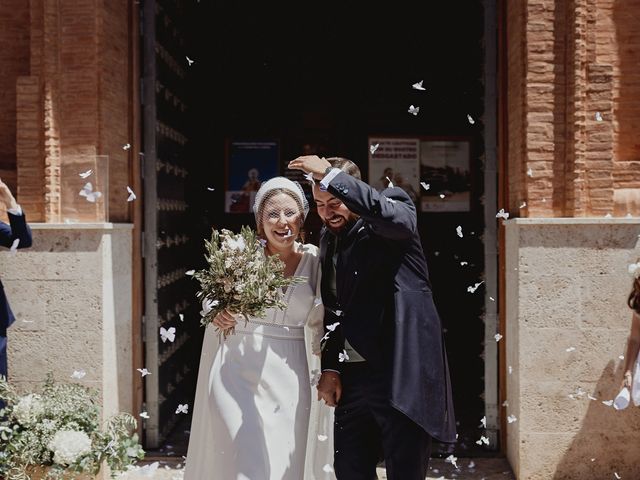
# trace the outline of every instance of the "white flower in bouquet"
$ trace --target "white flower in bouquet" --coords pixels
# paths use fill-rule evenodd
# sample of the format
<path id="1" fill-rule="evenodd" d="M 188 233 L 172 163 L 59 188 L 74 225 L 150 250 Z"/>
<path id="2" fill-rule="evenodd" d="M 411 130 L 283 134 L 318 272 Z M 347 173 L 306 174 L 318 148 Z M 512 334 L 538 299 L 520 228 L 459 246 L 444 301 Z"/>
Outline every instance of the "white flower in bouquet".
<path id="1" fill-rule="evenodd" d="M 17 404 L 13 408 L 13 415 L 20 424 L 24 426 L 28 426 L 36 424 L 44 413 L 44 405 L 41 396 L 36 394 L 29 394 L 20 398 Z"/>
<path id="2" fill-rule="evenodd" d="M 54 453 L 53 461 L 60 465 L 71 465 L 84 455 L 91 452 L 91 441 L 89 437 L 85 432 L 70 430 L 61 430 L 56 433 L 48 444 L 48 448 Z"/>
<path id="3" fill-rule="evenodd" d="M 283 288 L 306 280 L 301 277 L 284 277 L 284 263 L 276 255 L 270 256 L 265 254 L 264 245 L 253 230 L 244 226 L 238 235 L 228 230 L 213 231 L 211 241 L 205 241 L 207 252 L 205 257 L 209 265 L 208 269 L 198 271 L 192 276 L 200 282 L 201 288 L 197 295 L 202 304 L 201 323 L 204 327 L 209 324 L 217 314 L 225 310 L 242 315 L 245 319 L 263 316 L 269 308 L 285 309 L 286 304 L 283 300 Z M 232 329 L 221 332 L 224 337 L 233 332 Z"/>

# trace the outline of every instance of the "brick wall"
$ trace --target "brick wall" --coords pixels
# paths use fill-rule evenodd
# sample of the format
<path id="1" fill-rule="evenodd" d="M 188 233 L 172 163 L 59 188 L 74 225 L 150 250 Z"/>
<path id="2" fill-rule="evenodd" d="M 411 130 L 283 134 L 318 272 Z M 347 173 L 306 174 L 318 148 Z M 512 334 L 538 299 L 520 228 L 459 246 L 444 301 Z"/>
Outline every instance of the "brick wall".
<path id="1" fill-rule="evenodd" d="M 131 128 L 129 120 L 130 76 L 129 53 L 129 12 L 127 0 L 78 0 L 74 2 L 60 2 L 52 0 L 34 0 L 23 2 L 13 1 L 25 6 L 27 29 L 25 48 L 18 56 L 27 67 L 17 75 L 19 87 L 14 84 L 10 89 L 19 99 L 16 115 L 19 121 L 9 119 L 17 139 L 17 151 L 7 153 L 14 172 L 17 163 L 20 200 L 30 218 L 37 221 L 60 222 L 68 216 L 63 206 L 77 200 L 77 176 L 86 160 L 101 156 L 109 156 L 110 221 L 128 221 L 128 211 L 126 187 L 129 182 L 129 160 L 135 153 L 121 148 L 130 141 L 128 134 Z M 101 219 L 100 215 L 88 210 L 82 212 L 84 205 L 70 217 L 82 220 Z M 4 23 L 13 19 L 0 17 L 0 35 L 7 35 Z M 7 150 L 0 144 L 3 153 Z"/>
<path id="2" fill-rule="evenodd" d="M 640 123 L 640 31 L 636 27 L 639 19 L 640 0 L 531 0 L 527 2 L 508 2 L 508 54 L 509 154 L 508 163 L 509 209 L 523 216 L 538 217 L 559 217 L 640 214 L 640 138 L 637 134 Z M 527 201 L 527 209 L 518 209 L 522 201 Z"/>
<path id="3" fill-rule="evenodd" d="M 8 185 L 15 193 L 17 180 L 16 171 L 16 82 L 18 77 L 29 73 L 29 2 L 22 0 L 1 0 L 0 5 L 0 69 L 1 73 L 0 78 L 0 176 Z"/>
<path id="4" fill-rule="evenodd" d="M 99 153 L 109 155 L 110 163 L 109 179 L 110 189 L 110 220 L 115 221 L 125 221 L 129 218 L 126 187 L 129 183 L 129 174 L 128 161 L 138 161 L 138 152 L 123 149 L 124 144 L 133 143 L 129 136 L 130 129 L 129 120 L 129 61 L 128 0 L 102 0 L 99 14 L 100 26 L 98 34 L 99 62 L 100 75 L 99 80 L 99 129 L 100 133 L 99 144 Z"/>

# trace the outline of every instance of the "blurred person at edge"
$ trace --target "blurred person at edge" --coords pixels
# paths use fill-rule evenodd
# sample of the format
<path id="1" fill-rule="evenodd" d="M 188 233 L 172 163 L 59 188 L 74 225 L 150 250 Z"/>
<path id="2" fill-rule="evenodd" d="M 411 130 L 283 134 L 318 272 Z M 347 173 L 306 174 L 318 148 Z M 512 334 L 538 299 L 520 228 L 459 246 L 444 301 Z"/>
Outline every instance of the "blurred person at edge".
<path id="1" fill-rule="evenodd" d="M 640 258 L 637 263 L 630 265 L 629 269 L 634 278 L 631 292 L 628 297 L 627 304 L 633 310 L 630 333 L 628 339 L 625 357 L 625 365 L 622 383 L 622 387 L 632 388 L 633 380 L 634 366 L 638 357 L 638 353 L 640 349 Z M 640 379 L 635 379 L 636 381 L 640 381 Z"/>
<path id="2" fill-rule="evenodd" d="M 29 248 L 32 244 L 32 238 L 30 229 L 26 222 L 25 216 L 8 186 L 0 179 L 0 203 L 3 203 L 8 214 L 9 220 L 8 224 L 0 221 L 0 245 L 7 248 L 16 247 L 14 244 L 17 240 L 17 248 Z M 0 284 L 0 376 L 7 377 L 8 370 L 7 363 L 7 329 L 15 320 L 7 299 L 1 281 Z M 0 400 L 0 409 L 3 403 Z"/>

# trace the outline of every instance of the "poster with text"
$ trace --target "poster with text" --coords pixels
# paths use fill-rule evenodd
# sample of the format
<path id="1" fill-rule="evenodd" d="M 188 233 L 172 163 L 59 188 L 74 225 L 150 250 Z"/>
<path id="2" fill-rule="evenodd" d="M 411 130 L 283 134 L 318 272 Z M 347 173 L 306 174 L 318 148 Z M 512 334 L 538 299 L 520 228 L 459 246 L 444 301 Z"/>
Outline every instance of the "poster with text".
<path id="1" fill-rule="evenodd" d="M 470 210 L 470 190 L 471 186 L 470 163 L 470 146 L 469 141 L 433 140 L 422 140 L 420 147 L 420 178 L 423 185 L 420 190 L 421 194 L 420 204 L 422 212 L 464 212 Z"/>
<path id="2" fill-rule="evenodd" d="M 279 145 L 277 141 L 229 141 L 227 145 L 227 182 L 225 198 L 225 213 L 252 213 L 256 193 L 260 187 L 262 182 L 278 175 L 279 171 Z"/>
<path id="3" fill-rule="evenodd" d="M 369 137 L 369 184 L 380 191 L 388 187 L 390 181 L 397 187 L 404 189 L 414 202 L 418 202 L 420 181 L 419 156 L 420 142 L 418 138 Z"/>

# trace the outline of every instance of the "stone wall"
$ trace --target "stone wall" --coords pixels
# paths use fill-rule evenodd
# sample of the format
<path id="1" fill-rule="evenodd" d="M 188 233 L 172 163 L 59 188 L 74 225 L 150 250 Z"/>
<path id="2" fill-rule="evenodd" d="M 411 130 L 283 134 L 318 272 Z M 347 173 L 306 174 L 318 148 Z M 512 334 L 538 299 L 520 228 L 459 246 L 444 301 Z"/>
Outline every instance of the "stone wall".
<path id="1" fill-rule="evenodd" d="M 33 247 L 16 253 L 0 252 L 0 268 L 3 284 L 17 320 L 8 331 L 8 351 L 9 379 L 19 387 L 30 387 L 42 381 L 49 371 L 58 379 L 68 381 L 75 370 L 85 370 L 87 375 L 78 382 L 99 389 L 102 393 L 104 413 L 109 414 L 118 411 L 133 411 L 132 394 L 133 377 L 131 325 L 132 320 L 131 255 L 131 225 L 123 224 L 31 224 L 33 235 Z"/>
<path id="2" fill-rule="evenodd" d="M 625 303 L 633 281 L 626 270 L 640 255 L 640 219 L 515 219 L 506 222 L 506 368 L 512 370 L 507 375 L 505 416 L 514 416 L 517 421 L 507 424 L 507 455 L 519 480 L 613 478 L 616 472 L 623 478 L 640 478 L 640 466 L 637 447 L 640 443 L 640 410 L 633 408 L 619 412 L 601 402 L 615 398 L 620 388 L 623 364 L 619 356 L 624 355 L 632 313 Z"/>

